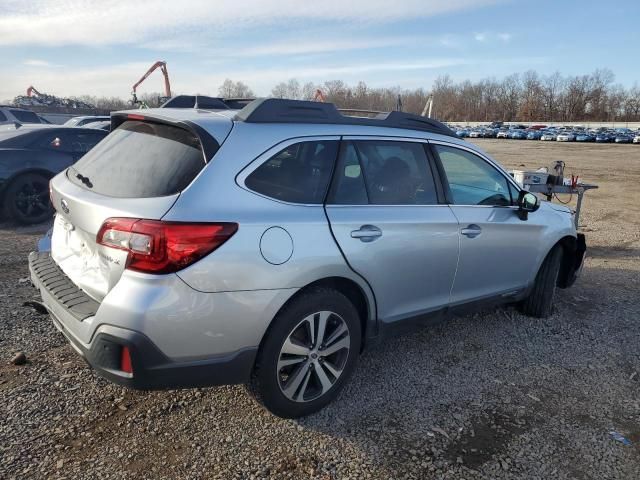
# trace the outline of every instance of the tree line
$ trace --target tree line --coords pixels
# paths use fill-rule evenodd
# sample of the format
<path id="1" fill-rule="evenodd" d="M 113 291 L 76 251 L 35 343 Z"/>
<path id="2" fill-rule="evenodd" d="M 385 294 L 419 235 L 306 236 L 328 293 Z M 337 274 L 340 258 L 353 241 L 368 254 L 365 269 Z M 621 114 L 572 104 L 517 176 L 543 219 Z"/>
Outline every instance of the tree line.
<path id="1" fill-rule="evenodd" d="M 502 79 L 488 78 L 476 81 L 455 81 L 448 75 L 440 76 L 435 80 L 431 89 L 371 88 L 364 82 L 351 86 L 340 80 L 329 81 L 319 85 L 308 83 L 302 85 L 295 79 L 280 83 L 272 89 L 271 96 L 279 98 L 312 99 L 317 88 L 322 91 L 327 101 L 332 102 L 342 108 L 387 111 L 397 108 L 399 95 L 404 111 L 421 114 L 431 93 L 434 100 L 432 116 L 443 121 L 517 121 L 530 122 L 623 121 L 640 121 L 640 87 L 636 84 L 630 88 L 614 83 L 614 74 L 608 69 L 599 69 L 590 74 L 574 76 L 564 76 L 557 72 L 545 77 L 533 71 L 510 75 Z"/>
<path id="2" fill-rule="evenodd" d="M 487 78 L 476 81 L 467 80 L 455 81 L 448 75 L 438 77 L 434 82 L 431 89 L 376 88 L 370 87 L 363 81 L 350 85 L 340 80 L 332 80 L 317 84 L 312 82 L 302 83 L 295 78 L 278 83 L 271 90 L 271 97 L 310 100 L 314 99 L 318 89 L 322 92 L 326 101 L 334 103 L 340 108 L 379 111 L 396 110 L 400 96 L 403 111 L 419 114 L 423 111 L 429 95 L 433 94 L 434 104 L 431 116 L 443 121 L 507 121 L 538 122 L 617 121 L 640 121 L 640 87 L 636 84 L 628 88 L 616 83 L 614 75 L 609 69 L 599 69 L 590 74 L 573 76 L 564 76 L 557 72 L 550 75 L 541 75 L 532 70 L 519 74 L 513 74 L 501 79 Z M 245 82 L 226 79 L 216 93 L 224 98 L 246 98 L 255 96 L 253 90 Z M 117 97 L 100 97 L 85 95 L 73 98 L 93 104 L 99 109 L 112 110 L 132 108 L 127 101 Z M 160 93 L 149 93 L 138 96 L 150 106 L 159 106 Z"/>

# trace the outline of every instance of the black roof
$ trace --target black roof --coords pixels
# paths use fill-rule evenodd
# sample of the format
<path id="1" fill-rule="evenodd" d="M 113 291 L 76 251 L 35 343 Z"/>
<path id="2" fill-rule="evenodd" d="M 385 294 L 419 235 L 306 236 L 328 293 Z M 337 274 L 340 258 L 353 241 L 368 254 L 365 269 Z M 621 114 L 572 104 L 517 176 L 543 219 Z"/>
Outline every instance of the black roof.
<path id="1" fill-rule="evenodd" d="M 236 114 L 233 120 L 251 123 L 305 123 L 347 125 L 359 125 L 398 128 L 422 131 L 456 137 L 455 133 L 441 122 L 427 117 L 396 111 L 381 113 L 372 118 L 350 116 L 344 115 L 332 103 L 266 98 L 254 100 Z"/>
<path id="2" fill-rule="evenodd" d="M 0 107 L 4 108 L 8 108 L 20 110 L 25 110 L 29 111 L 27 108 L 19 106 L 6 104 L 0 104 Z"/>

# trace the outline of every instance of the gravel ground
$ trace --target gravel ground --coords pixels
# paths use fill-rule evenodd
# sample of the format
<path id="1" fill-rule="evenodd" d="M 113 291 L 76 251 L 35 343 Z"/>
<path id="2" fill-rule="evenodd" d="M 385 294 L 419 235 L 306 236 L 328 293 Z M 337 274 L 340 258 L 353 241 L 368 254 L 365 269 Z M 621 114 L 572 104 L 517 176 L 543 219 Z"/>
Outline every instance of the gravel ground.
<path id="1" fill-rule="evenodd" d="M 599 190 L 587 194 L 582 220 L 590 249 L 584 274 L 575 287 L 559 293 L 556 313 L 546 321 L 524 317 L 512 308 L 489 310 L 393 339 L 363 354 L 355 377 L 335 403 L 318 414 L 299 421 L 278 420 L 258 407 L 241 387 L 158 392 L 131 392 L 100 379 L 86 366 L 46 318 L 22 304 L 35 296 L 27 278 L 26 255 L 34 246 L 42 227 L 23 229 L 5 223 L 0 225 L 0 336 L 0 478 L 145 478 L 156 479 L 243 478 L 394 479 L 407 478 L 494 479 L 524 478 L 629 479 L 640 478 L 640 325 L 637 320 L 640 313 L 640 146 L 620 145 L 545 144 L 540 142 L 481 140 L 477 143 L 509 167 L 550 164 L 552 160 L 565 159 L 571 171 L 601 185 Z M 9 364 L 16 351 L 25 351 L 28 361 L 20 366 Z M 631 443 L 627 446 L 609 434 L 617 431 Z"/>

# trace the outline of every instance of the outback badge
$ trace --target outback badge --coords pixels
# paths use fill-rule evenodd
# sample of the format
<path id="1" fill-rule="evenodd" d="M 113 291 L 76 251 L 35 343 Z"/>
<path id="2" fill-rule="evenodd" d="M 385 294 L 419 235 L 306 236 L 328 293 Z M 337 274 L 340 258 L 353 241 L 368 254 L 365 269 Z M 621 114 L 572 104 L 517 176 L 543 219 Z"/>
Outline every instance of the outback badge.
<path id="1" fill-rule="evenodd" d="M 69 208 L 68 204 L 65 199 L 61 199 L 61 207 L 64 213 L 67 214 L 69 213 Z"/>

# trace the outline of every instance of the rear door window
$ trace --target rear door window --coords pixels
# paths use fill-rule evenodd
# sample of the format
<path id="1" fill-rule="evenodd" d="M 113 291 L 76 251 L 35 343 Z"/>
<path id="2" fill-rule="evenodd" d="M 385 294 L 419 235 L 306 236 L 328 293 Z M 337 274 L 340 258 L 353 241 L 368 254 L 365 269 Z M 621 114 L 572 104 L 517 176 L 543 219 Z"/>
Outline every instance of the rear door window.
<path id="1" fill-rule="evenodd" d="M 86 132 L 74 133 L 70 134 L 70 145 L 71 152 L 84 154 L 90 150 L 95 146 L 106 136 L 107 132 L 101 133 L 99 131 L 95 133 L 91 132 Z"/>
<path id="2" fill-rule="evenodd" d="M 78 153 L 83 154 L 89 151 L 107 135 L 107 132 L 98 131 L 94 132 L 81 130 L 77 132 L 69 129 L 65 131 L 60 131 L 48 132 L 42 136 L 36 143 L 39 147 L 51 150 L 72 153 Z"/>
<path id="3" fill-rule="evenodd" d="M 41 123 L 40 119 L 36 113 L 30 111 L 20 110 L 13 110 L 9 110 L 13 116 L 20 122 L 25 123 Z"/>
<path id="4" fill-rule="evenodd" d="M 256 192 L 271 198 L 292 203 L 311 204 L 323 204 L 338 148 L 338 141 L 309 141 L 297 143 L 288 146 L 273 156 L 248 175 L 245 181 L 245 186 Z"/>
<path id="5" fill-rule="evenodd" d="M 113 131 L 100 143 L 69 169 L 68 176 L 71 181 L 82 187 L 103 195 L 126 198 L 146 198 L 172 195 L 185 189 L 205 166 L 205 161 L 199 139 L 192 133 L 184 129 L 170 125 L 138 121 L 126 121 Z"/>
<path id="6" fill-rule="evenodd" d="M 334 204 L 359 205 L 368 203 L 375 205 L 433 205 L 438 204 L 436 189 L 433 174 L 423 144 L 416 142 L 388 141 L 383 140 L 348 141 L 343 148 L 336 173 L 330 202 Z"/>

